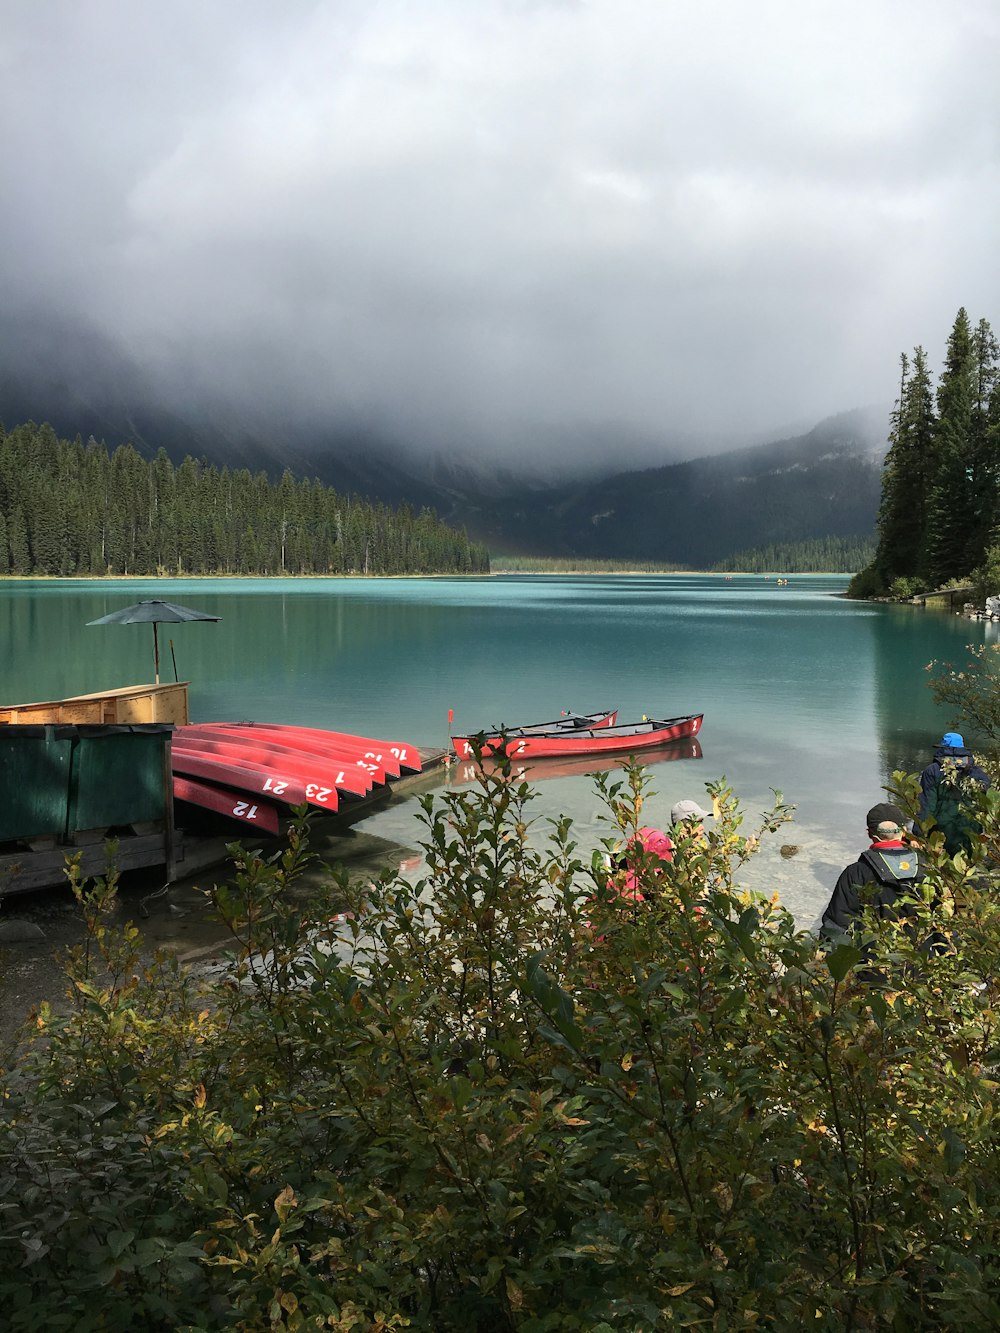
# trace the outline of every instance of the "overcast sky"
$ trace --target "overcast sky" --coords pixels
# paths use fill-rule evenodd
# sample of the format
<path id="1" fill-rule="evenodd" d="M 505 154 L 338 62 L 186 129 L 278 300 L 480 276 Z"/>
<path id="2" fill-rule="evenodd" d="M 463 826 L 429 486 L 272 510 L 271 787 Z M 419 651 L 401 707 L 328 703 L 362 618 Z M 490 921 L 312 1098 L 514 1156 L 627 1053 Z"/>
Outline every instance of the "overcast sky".
<path id="1" fill-rule="evenodd" d="M 1000 325 L 1000 5 L 988 0 L 531 0 L 0 0 L 0 164 L 3 168 L 0 323 L 32 313 L 90 320 L 186 399 L 211 388 L 282 413 L 301 410 L 321 420 L 370 419 L 406 439 L 500 449 L 600 430 L 670 441 L 695 432 L 706 446 L 894 398 L 899 353 L 923 342 L 936 371 L 958 306 Z"/>

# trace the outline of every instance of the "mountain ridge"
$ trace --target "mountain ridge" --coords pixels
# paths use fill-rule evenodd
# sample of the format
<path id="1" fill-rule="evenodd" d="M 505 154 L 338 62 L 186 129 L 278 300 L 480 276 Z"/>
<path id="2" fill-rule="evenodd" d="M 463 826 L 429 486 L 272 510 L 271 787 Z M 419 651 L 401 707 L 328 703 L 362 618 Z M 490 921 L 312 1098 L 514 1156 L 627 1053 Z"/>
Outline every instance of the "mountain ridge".
<path id="1" fill-rule="evenodd" d="M 66 326 L 56 331 L 27 327 L 16 353 L 0 360 L 0 418 L 9 426 L 28 420 L 46 421 L 63 437 L 93 437 L 114 447 L 128 442 L 149 459 L 162 447 L 176 464 L 186 455 L 279 478 L 284 470 L 387 505 L 434 509 L 442 520 L 498 551 L 540 556 L 645 560 L 708 567 L 736 552 L 781 542 L 872 533 L 877 513 L 887 411 L 862 407 L 824 419 L 807 432 L 764 443 L 750 443 L 679 461 L 637 466 L 630 454 L 640 443 L 608 425 L 587 427 L 576 458 L 559 450 L 547 457 L 544 445 L 555 436 L 541 432 L 533 467 L 472 451 L 438 450 L 420 457 L 373 424 L 347 419 L 335 425 L 295 420 L 277 425 L 242 405 L 213 402 L 193 390 L 183 403 L 173 401 L 156 375 L 109 341 Z M 564 448 L 569 434 L 560 431 L 558 441 Z"/>

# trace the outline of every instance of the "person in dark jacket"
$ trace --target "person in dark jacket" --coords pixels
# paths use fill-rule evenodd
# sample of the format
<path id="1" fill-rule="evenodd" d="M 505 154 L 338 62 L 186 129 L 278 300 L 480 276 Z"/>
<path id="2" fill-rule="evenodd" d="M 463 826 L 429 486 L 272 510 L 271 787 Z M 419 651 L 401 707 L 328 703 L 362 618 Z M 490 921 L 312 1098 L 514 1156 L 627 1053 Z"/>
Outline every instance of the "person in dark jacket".
<path id="1" fill-rule="evenodd" d="M 866 907 L 872 907 L 880 919 L 893 920 L 905 914 L 905 900 L 925 876 L 925 868 L 918 851 L 904 841 L 905 815 L 894 805 L 881 803 L 868 810 L 866 822 L 871 844 L 856 861 L 845 868 L 838 879 L 829 903 L 822 916 L 821 934 L 832 937 L 851 929 Z"/>
<path id="2" fill-rule="evenodd" d="M 946 732 L 935 749 L 933 761 L 923 770 L 920 781 L 921 794 L 915 831 L 920 831 L 920 825 L 931 818 L 944 835 L 945 851 L 951 856 L 970 849 L 973 838 L 983 831 L 970 810 L 971 799 L 977 794 L 977 789 L 988 790 L 991 785 L 991 778 L 976 762 L 972 751 L 966 748 L 962 735 L 956 732 Z"/>

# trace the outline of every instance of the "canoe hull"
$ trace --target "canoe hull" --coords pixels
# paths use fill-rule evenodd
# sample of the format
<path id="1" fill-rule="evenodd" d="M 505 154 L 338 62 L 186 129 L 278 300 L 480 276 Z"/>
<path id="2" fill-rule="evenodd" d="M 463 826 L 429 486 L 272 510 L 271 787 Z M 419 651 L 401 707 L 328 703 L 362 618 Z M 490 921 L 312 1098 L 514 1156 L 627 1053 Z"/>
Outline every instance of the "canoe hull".
<path id="1" fill-rule="evenodd" d="M 299 776 L 277 768 L 255 766 L 249 758 L 243 763 L 226 757 L 174 748 L 172 752 L 172 763 L 174 774 L 199 779 L 208 784 L 233 789 L 252 797 L 259 797 L 291 807 L 308 804 L 329 811 L 338 810 L 338 794 L 336 788 L 308 783 Z"/>
<path id="2" fill-rule="evenodd" d="M 617 720 L 617 710 L 584 715 L 568 714 L 551 721 L 524 725 L 505 729 L 508 738 L 523 738 L 541 735 L 558 735 L 579 733 L 593 729 L 613 726 Z M 457 757 L 461 760 L 473 758 L 475 752 L 473 743 L 480 734 L 485 734 L 486 746 L 495 748 L 500 742 L 500 734 L 494 729 L 484 729 L 484 733 L 474 733 L 453 736 L 452 741 Z M 484 753 L 491 752 L 484 747 Z"/>
<path id="3" fill-rule="evenodd" d="M 296 774 L 306 781 L 337 788 L 342 794 L 366 795 L 375 783 L 385 784 L 385 772 L 374 765 L 362 766 L 346 755 L 318 755 L 302 751 L 295 747 L 269 743 L 221 731 L 208 734 L 184 728 L 174 732 L 173 750 L 186 749 L 218 754 L 239 762 L 251 759 L 255 765 L 268 766 Z"/>
<path id="4" fill-rule="evenodd" d="M 396 740 L 384 740 L 321 729 L 262 722 L 213 722 L 196 724 L 203 730 L 235 730 L 250 734 L 278 732 L 289 738 L 288 743 L 308 742 L 339 750 L 349 751 L 358 760 L 372 760 L 391 769 L 393 764 L 410 772 L 422 772 L 423 762 L 417 746 Z"/>
<path id="5" fill-rule="evenodd" d="M 533 758 L 520 758 L 511 766 L 511 777 L 516 780 L 526 780 L 533 783 L 553 779 L 591 775 L 598 772 L 620 769 L 628 764 L 631 756 L 627 753 L 616 752 L 603 755 L 583 754 Z M 700 741 L 694 737 L 642 750 L 642 764 L 647 768 L 670 762 L 701 760 L 703 756 Z M 452 787 L 467 786 L 480 780 L 484 771 L 496 772 L 496 763 L 487 757 L 482 766 L 471 760 L 455 763 L 448 785 Z"/>
<path id="6" fill-rule="evenodd" d="M 276 808 L 261 800 L 249 799 L 241 792 L 199 781 L 192 777 L 173 774 L 173 794 L 175 799 L 235 820 L 246 826 L 255 828 L 270 835 L 277 835 L 279 830 L 279 818 Z"/>
<path id="7" fill-rule="evenodd" d="M 635 753 L 697 736 L 702 726 L 703 714 L 666 719 L 655 719 L 635 724 L 596 727 L 573 732 L 562 731 L 556 733 L 507 736 L 506 755 L 512 760 L 560 756 Z M 501 745 L 498 739 L 486 743 L 483 748 L 483 755 L 494 755 Z"/>

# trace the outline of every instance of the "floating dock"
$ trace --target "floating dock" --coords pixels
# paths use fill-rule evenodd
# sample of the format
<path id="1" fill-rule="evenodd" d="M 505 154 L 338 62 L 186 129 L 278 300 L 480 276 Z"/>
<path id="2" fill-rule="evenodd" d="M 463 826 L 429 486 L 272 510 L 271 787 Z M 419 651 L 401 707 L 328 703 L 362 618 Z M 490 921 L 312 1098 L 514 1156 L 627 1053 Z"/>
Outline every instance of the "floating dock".
<path id="1" fill-rule="evenodd" d="M 129 687 L 46 702 L 0 707 L 0 896 L 62 884 L 68 856 L 79 854 L 86 877 L 106 873 L 108 840 L 117 842 L 115 864 L 121 872 L 163 865 L 167 882 L 205 867 L 207 846 L 222 860 L 228 839 L 280 837 L 292 817 L 292 807 L 306 804 L 337 826 L 351 825 L 397 795 L 428 787 L 428 776 L 444 764 L 447 752 L 314 729 L 250 723 L 190 724 L 186 682 Z"/>

